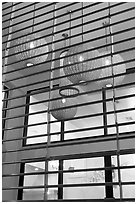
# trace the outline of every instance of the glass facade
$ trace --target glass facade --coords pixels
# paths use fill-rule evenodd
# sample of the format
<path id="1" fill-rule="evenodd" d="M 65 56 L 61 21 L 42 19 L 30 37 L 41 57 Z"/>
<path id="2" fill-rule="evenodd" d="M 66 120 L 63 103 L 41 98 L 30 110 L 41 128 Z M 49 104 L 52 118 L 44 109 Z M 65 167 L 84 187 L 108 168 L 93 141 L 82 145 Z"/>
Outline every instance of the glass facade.
<path id="1" fill-rule="evenodd" d="M 104 202 L 113 201 L 135 201 L 135 195 L 135 71 L 135 2 L 2 2 L 2 57 L 3 79 L 2 135 L 2 201 L 6 202 L 27 201 L 37 202 L 44 201 L 87 201 L 91 202 L 98 201 Z"/>

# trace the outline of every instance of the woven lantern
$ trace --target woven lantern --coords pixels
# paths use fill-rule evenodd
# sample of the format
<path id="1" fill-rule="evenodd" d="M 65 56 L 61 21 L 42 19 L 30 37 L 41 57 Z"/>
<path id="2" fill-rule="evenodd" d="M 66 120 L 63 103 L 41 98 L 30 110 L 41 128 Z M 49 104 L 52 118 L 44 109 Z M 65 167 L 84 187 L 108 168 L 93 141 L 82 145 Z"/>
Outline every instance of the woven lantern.
<path id="1" fill-rule="evenodd" d="M 29 66 L 40 63 L 46 61 L 46 60 L 48 56 L 47 52 L 49 51 L 46 40 L 44 38 L 40 38 L 40 36 L 36 34 L 33 34 L 25 36 L 19 38 L 16 42 L 16 47 L 14 48 L 16 55 L 17 60 L 24 60 L 27 66 Z M 36 39 L 39 38 L 41 39 Z"/>
<path id="2" fill-rule="evenodd" d="M 76 104 L 76 100 L 75 96 L 74 98 L 63 98 L 62 96 L 62 98 L 55 100 L 51 101 L 51 112 L 52 116 L 58 120 L 62 120 L 60 121 L 67 119 L 73 118 L 76 114 L 77 110 L 77 107 L 74 107 L 70 108 L 72 107 L 68 107 Z M 60 97 L 59 93 L 55 93 L 57 94 L 54 94 L 52 98 L 54 98 L 52 99 L 58 98 Z M 53 111 L 55 110 L 53 109 L 59 109 L 57 108 L 64 108 L 62 109 Z"/>
<path id="3" fill-rule="evenodd" d="M 124 79 L 124 75 L 123 75 L 116 77 L 115 75 L 119 74 L 126 73 L 126 65 L 123 63 L 121 62 L 124 62 L 123 58 L 118 54 L 117 54 L 113 56 L 112 59 L 113 64 L 120 63 L 122 63 L 123 64 L 115 65 L 113 67 L 114 82 L 114 86 L 117 85 L 121 84 L 122 80 Z M 99 59 L 98 58 L 97 63 L 101 65 L 99 66 L 104 66 L 111 65 L 111 57 L 110 52 L 106 52 L 108 51 L 100 53 L 100 57 L 101 56 L 103 57 Z M 99 73 L 98 79 L 105 77 L 112 76 L 112 66 L 108 66 L 110 67 L 102 68 L 100 73 L 100 75 Z M 108 87 L 113 85 L 113 77 L 111 78 L 100 80 L 97 81 L 97 82 L 99 86 L 103 87 L 107 86 Z M 106 55 L 109 54 L 109 56 L 104 57 L 104 55 Z"/>
<path id="4" fill-rule="evenodd" d="M 76 86 L 74 87 L 72 82 L 70 80 L 69 81 L 67 77 L 65 77 L 65 74 L 63 69 L 64 68 L 60 69 L 60 76 L 63 76 L 63 78 L 60 78 L 59 83 L 60 88 L 59 92 L 61 96 L 66 98 L 67 97 L 75 97 L 79 94 L 79 90 Z"/>
<path id="5" fill-rule="evenodd" d="M 67 56 L 64 60 L 64 72 L 65 74 L 72 83 L 87 82 L 85 81 L 91 80 L 96 78 L 95 74 L 98 75 L 99 75 L 98 71 L 96 69 L 96 72 L 87 72 L 89 71 L 93 69 L 98 67 L 98 64 L 96 63 L 96 59 L 93 59 L 97 57 L 98 57 L 99 53 L 97 50 L 85 52 L 84 53 L 82 52 L 88 50 L 86 49 L 88 48 L 83 45 L 79 45 L 81 46 L 76 46 L 69 49 L 66 56 Z M 73 74 L 72 76 L 68 76 L 69 74 Z M 68 56 L 71 55 L 73 56 Z M 88 60 L 90 61 L 85 61 Z M 86 72 L 83 71 L 88 71 Z M 80 52 L 82 53 L 79 53 Z M 75 63 L 77 64 L 74 64 Z"/>

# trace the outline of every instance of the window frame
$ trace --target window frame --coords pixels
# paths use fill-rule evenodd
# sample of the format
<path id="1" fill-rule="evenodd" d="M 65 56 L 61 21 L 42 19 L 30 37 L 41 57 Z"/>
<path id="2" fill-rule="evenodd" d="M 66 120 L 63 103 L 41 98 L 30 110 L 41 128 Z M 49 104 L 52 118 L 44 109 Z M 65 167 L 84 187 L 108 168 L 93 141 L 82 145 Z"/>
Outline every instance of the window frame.
<path id="1" fill-rule="evenodd" d="M 9 91 L 7 86 L 5 84 L 3 87 L 4 91 L 4 95 L 3 100 L 5 101 L 2 101 L 2 118 L 6 118 L 7 114 L 7 110 L 3 110 L 3 109 L 8 107 L 8 103 Z M 4 139 L 4 135 L 5 131 L 4 130 L 6 123 L 6 121 L 4 120 L 2 120 L 2 141 Z M 5 100 L 6 98 L 6 102 Z"/>

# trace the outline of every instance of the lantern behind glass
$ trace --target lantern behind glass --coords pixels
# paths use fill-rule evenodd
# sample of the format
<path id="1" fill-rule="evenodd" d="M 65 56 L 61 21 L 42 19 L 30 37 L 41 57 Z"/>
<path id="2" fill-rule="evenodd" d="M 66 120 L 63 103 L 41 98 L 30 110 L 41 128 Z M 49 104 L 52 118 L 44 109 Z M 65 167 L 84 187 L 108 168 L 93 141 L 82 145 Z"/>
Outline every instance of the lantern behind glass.
<path id="1" fill-rule="evenodd" d="M 71 98 L 65 98 L 61 97 L 60 96 L 58 92 L 57 93 L 53 95 L 52 99 L 55 99 L 57 100 L 55 100 L 51 101 L 51 112 L 52 116 L 58 120 L 63 120 L 72 118 L 76 115 L 77 109 L 77 107 L 68 107 L 76 104 L 77 104 L 76 98 L 75 97 Z M 58 109 L 59 108 L 64 108 L 59 110 L 55 110 L 53 109 Z M 57 99 L 56 98 L 59 98 L 60 97 L 60 98 L 61 99 Z"/>
<path id="2" fill-rule="evenodd" d="M 14 48 L 16 55 L 17 60 L 24 60 L 27 66 L 31 66 L 31 65 L 40 63 L 46 61 L 46 60 L 48 56 L 48 51 L 49 51 L 46 40 L 44 38 L 40 38 L 40 35 L 38 35 L 35 33 L 36 34 L 31 34 L 26 36 L 20 37 L 18 39 L 15 44 L 16 44 L 15 48 Z"/>
<path id="3" fill-rule="evenodd" d="M 124 73 L 126 73 L 126 66 L 123 62 L 125 61 L 123 59 L 119 54 L 113 55 L 112 60 L 113 64 L 121 63 L 122 64 L 115 65 L 111 65 L 111 53 L 109 52 L 103 52 L 98 55 L 103 57 L 101 57 L 101 58 L 97 60 L 97 63 L 100 64 L 101 67 L 110 65 L 109 67 L 105 67 L 101 69 L 100 76 L 99 74 L 98 79 L 100 79 L 104 77 L 114 76 L 114 86 L 121 84 L 122 80 L 124 79 L 124 75 L 118 76 L 116 76 L 116 75 Z M 113 77 L 111 77 L 111 78 L 99 80 L 97 80 L 98 85 L 102 87 L 108 86 L 112 86 L 113 84 Z M 104 56 L 107 55 L 109 56 Z"/>
<path id="4" fill-rule="evenodd" d="M 99 53 L 97 50 L 89 51 L 86 52 L 87 48 L 86 46 L 82 45 L 78 46 L 77 46 L 70 48 L 66 56 L 67 56 L 64 60 L 64 72 L 65 74 L 72 83 L 87 82 L 85 81 L 91 80 L 96 78 L 96 75 L 99 75 L 99 70 L 95 72 L 91 72 L 90 70 L 91 70 L 98 67 L 98 64 L 96 63 L 96 59 L 93 59 L 97 57 L 98 57 Z M 68 76 L 71 74 L 73 74 L 72 76 Z M 71 55 L 73 56 L 68 56 Z M 86 71 L 88 72 L 83 72 Z"/>

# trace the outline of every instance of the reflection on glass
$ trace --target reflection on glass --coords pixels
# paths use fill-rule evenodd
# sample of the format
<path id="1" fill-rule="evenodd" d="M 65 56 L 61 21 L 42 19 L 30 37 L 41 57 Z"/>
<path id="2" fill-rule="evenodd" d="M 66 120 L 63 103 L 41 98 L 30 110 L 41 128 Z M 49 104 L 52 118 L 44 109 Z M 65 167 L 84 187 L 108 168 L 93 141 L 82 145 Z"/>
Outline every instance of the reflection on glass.
<path id="1" fill-rule="evenodd" d="M 45 191 L 44 188 L 41 188 L 37 189 L 37 186 L 41 186 L 45 184 L 45 174 L 37 174 L 39 172 L 45 172 L 45 162 L 34 162 L 32 163 L 26 163 L 25 166 L 25 173 L 33 173 L 31 172 L 37 173 L 34 175 L 28 175 L 24 176 L 24 186 L 36 186 L 36 189 L 24 189 L 23 192 L 23 200 L 42 200 L 44 199 L 44 195 Z M 47 192 L 47 199 L 53 199 L 53 200 L 58 198 L 58 189 L 53 187 L 54 188 L 49 188 Z M 50 173 L 52 174 L 48 174 L 48 185 L 57 185 L 58 183 L 58 174 L 56 174 Z M 48 171 L 57 171 L 58 167 L 58 163 L 60 163 L 56 160 L 52 160 L 54 161 L 49 161 L 48 166 Z"/>
<path id="2" fill-rule="evenodd" d="M 43 200 L 44 194 L 44 189 L 24 189 L 23 192 L 23 200 L 35 200 L 33 201 L 38 200 Z"/>
<path id="3" fill-rule="evenodd" d="M 105 195 L 105 187 L 103 186 L 91 186 L 89 187 L 65 187 L 63 193 L 64 194 L 63 198 L 66 199 L 86 199 L 84 198 L 89 199 L 104 199 Z"/>
<path id="4" fill-rule="evenodd" d="M 47 136 L 39 136 L 42 135 L 47 134 L 47 112 L 48 104 L 47 102 L 42 102 L 44 103 L 40 103 L 32 105 L 29 106 L 29 114 L 33 114 L 28 116 L 28 125 L 36 124 L 38 125 L 31 126 L 27 128 L 27 144 L 31 144 L 47 142 Z M 44 92 L 46 93 L 35 94 L 31 96 L 30 97 L 30 103 L 40 102 L 48 99 L 48 92 Z M 56 121 L 58 122 L 51 123 L 50 126 L 51 126 L 50 129 L 51 133 L 59 132 L 60 130 L 60 122 Z M 51 135 L 51 141 L 59 141 L 60 139 L 60 135 L 58 134 L 54 135 Z M 51 114 L 50 119 L 50 121 L 55 121 L 55 119 Z M 43 110 L 43 113 L 37 114 L 37 112 L 42 112 Z M 33 138 L 28 138 L 31 136 L 36 136 Z M 41 123 L 46 123 L 44 124 L 39 124 Z"/>
<path id="5" fill-rule="evenodd" d="M 133 97 L 130 97 L 118 99 L 115 100 L 115 104 L 116 110 L 122 110 L 126 109 L 126 111 L 119 113 L 117 113 L 117 120 L 118 124 L 124 123 L 128 123 L 125 125 L 119 126 L 119 133 L 128 132 L 136 131 L 135 130 L 135 125 L 133 124 L 127 124 L 135 121 L 135 115 L 134 110 L 132 111 L 127 111 L 127 109 L 134 108 L 135 108 L 135 97 L 131 96 Z M 115 89 L 115 97 L 120 97 L 124 96 L 128 95 L 127 96 L 135 93 L 135 88 L 133 87 L 127 87 L 125 88 L 119 88 Z M 107 121 L 108 125 L 116 124 L 115 123 L 115 118 L 114 113 L 112 114 L 107 115 Z M 107 112 L 112 111 L 114 111 L 114 105 L 112 100 L 106 103 L 107 105 Z M 116 133 L 116 128 L 114 127 L 110 128 L 108 128 L 108 134 L 111 134 Z M 111 90 L 107 90 L 107 98 L 113 98 L 113 91 Z"/>
<path id="6" fill-rule="evenodd" d="M 63 178 L 63 183 L 66 184 L 74 184 L 93 183 L 103 183 L 105 182 L 105 178 L 104 171 L 94 170 L 96 171 L 87 171 L 75 172 L 72 170 L 81 169 L 97 168 L 105 166 L 104 165 L 104 161 L 102 157 L 97 157 L 99 158 L 87 158 L 81 159 L 65 160 L 64 163 L 64 169 L 66 170 L 70 170 L 70 173 L 64 173 Z M 91 186 L 87 187 L 76 187 L 78 188 L 72 187 L 65 187 L 63 191 L 64 193 L 64 199 L 68 199 L 75 198 L 73 199 L 88 198 L 94 198 L 98 199 L 100 198 L 104 198 L 105 194 L 105 190 L 104 186 L 99 186 L 101 187 L 95 186 Z"/>
<path id="7" fill-rule="evenodd" d="M 135 169 L 133 168 L 127 168 L 125 169 L 120 169 L 121 177 L 121 181 L 124 182 L 130 182 L 135 181 Z M 127 154 L 125 155 L 120 155 L 120 166 L 127 166 L 127 167 L 131 165 L 135 165 L 135 155 L 133 154 Z M 135 185 L 122 185 L 123 198 L 134 198 L 135 196 Z M 114 195 L 115 198 L 119 198 L 120 196 L 119 187 L 118 185 L 114 185 L 113 187 Z M 116 170 L 114 170 L 113 177 L 113 182 L 118 182 L 118 171 Z M 117 160 L 116 156 L 113 156 L 112 159 L 112 164 L 115 166 L 117 166 Z"/>

